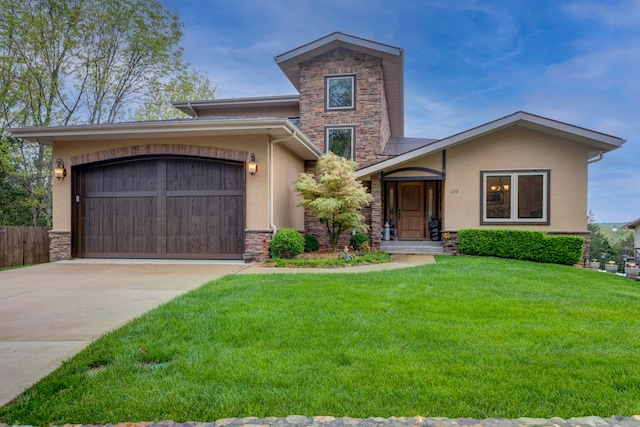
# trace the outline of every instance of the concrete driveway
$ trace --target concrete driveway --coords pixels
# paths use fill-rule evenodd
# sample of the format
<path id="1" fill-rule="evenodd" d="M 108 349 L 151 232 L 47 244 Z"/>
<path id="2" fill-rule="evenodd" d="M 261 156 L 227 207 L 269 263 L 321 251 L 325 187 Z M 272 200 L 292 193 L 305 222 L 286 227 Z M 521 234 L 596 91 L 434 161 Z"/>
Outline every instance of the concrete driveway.
<path id="1" fill-rule="evenodd" d="M 59 262 L 9 270 L 0 272 L 0 405 L 6 404 L 40 379 L 56 369 L 62 361 L 77 353 L 101 335 L 122 325 L 155 307 L 203 284 L 224 275 L 236 273 L 248 267 L 240 263 L 182 262 L 171 264 L 167 261 L 139 264 L 98 261 Z"/>
<path id="2" fill-rule="evenodd" d="M 5 405 L 39 380 L 56 369 L 62 361 L 74 355 L 105 333 L 121 326 L 151 309 L 207 282 L 229 274 L 336 273 L 352 273 L 393 269 L 435 263 L 433 256 L 406 255 L 392 255 L 390 263 L 347 268 L 327 269 L 266 268 L 256 264 L 250 265 L 237 262 L 148 260 L 143 261 L 121 260 L 94 260 L 86 259 L 43 264 L 30 267 L 0 271 L 0 405 Z"/>

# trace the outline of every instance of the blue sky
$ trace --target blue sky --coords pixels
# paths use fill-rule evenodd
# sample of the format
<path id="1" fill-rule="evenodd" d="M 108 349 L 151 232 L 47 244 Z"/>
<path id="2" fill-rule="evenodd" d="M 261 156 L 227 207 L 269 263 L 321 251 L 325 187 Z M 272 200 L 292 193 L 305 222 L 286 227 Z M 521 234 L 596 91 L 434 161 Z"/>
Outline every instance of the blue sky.
<path id="1" fill-rule="evenodd" d="M 521 110 L 627 139 L 623 146 L 589 167 L 589 206 L 598 222 L 625 223 L 640 217 L 640 0 L 601 1 L 523 0 L 391 0 L 160 0 L 165 7 L 178 13 L 184 25 L 182 43 L 186 59 L 206 74 L 217 88 L 216 98 L 227 98 L 296 94 L 295 89 L 274 62 L 273 57 L 336 31 L 403 48 L 405 57 L 405 136 L 437 138 L 448 136 Z"/>

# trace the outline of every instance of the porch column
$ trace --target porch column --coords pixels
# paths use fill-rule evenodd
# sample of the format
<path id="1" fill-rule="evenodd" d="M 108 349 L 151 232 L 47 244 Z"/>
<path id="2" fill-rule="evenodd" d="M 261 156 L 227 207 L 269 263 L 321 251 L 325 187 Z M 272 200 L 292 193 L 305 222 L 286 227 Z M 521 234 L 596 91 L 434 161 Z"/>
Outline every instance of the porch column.
<path id="1" fill-rule="evenodd" d="M 373 199 L 371 203 L 371 228 L 370 232 L 371 242 L 371 248 L 376 251 L 380 250 L 382 238 L 382 220 L 383 216 L 382 203 L 382 188 L 381 173 L 371 175 L 371 192 Z"/>

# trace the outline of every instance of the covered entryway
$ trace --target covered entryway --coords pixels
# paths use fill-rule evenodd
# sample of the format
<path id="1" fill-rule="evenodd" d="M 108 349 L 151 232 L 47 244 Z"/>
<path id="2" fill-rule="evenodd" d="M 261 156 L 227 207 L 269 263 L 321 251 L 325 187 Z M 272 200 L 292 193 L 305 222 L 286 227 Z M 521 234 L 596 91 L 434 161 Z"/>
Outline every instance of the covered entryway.
<path id="1" fill-rule="evenodd" d="M 74 172 L 75 209 L 73 245 L 74 255 L 80 257 L 241 259 L 244 248 L 245 197 L 244 163 L 204 158 L 165 156 L 163 157 L 122 159 L 113 162 L 80 166 Z"/>
<path id="2" fill-rule="evenodd" d="M 385 182 L 385 221 L 389 221 L 395 227 L 396 239 L 430 239 L 429 222 L 434 215 L 439 215 L 440 205 L 441 181 L 431 180 L 423 180 L 419 181 Z"/>

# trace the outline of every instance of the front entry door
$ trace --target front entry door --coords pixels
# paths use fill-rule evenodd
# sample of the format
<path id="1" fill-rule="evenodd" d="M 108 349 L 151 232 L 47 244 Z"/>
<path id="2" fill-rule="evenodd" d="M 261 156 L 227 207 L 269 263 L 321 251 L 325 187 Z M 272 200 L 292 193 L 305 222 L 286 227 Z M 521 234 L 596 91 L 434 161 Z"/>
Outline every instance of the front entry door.
<path id="1" fill-rule="evenodd" d="M 425 184 L 423 180 L 419 182 L 400 182 L 398 185 L 398 238 L 426 238 L 425 229 L 426 227 L 424 206 Z"/>

